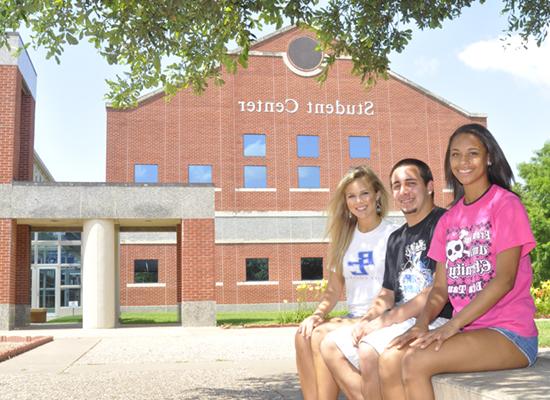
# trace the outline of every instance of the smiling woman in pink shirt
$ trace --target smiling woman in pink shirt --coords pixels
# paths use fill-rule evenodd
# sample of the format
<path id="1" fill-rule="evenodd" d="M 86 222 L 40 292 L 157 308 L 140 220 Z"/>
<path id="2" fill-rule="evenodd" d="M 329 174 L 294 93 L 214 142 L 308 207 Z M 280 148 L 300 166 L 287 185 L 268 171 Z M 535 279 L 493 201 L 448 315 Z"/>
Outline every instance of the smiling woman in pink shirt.
<path id="1" fill-rule="evenodd" d="M 535 307 L 530 293 L 532 270 L 529 253 L 536 246 L 526 211 L 519 198 L 510 188 L 513 178 L 513 173 L 502 151 L 491 133 L 482 125 L 470 124 L 459 127 L 450 138 L 445 159 L 445 168 L 448 185 L 454 190 L 454 200 L 450 209 L 440 220 L 436 228 L 428 255 L 437 262 L 435 282 L 423 312 L 411 330 L 389 344 L 398 348 L 409 348 L 403 359 L 400 370 L 385 375 L 387 386 L 392 380 L 401 379 L 401 393 L 392 392 L 392 399 L 405 398 L 410 400 L 434 398 L 431 376 L 439 373 L 484 371 L 527 367 L 535 362 L 538 349 L 538 334 L 534 321 Z M 440 328 L 428 332 L 427 325 L 448 300 L 452 303 L 454 310 L 453 318 Z"/>

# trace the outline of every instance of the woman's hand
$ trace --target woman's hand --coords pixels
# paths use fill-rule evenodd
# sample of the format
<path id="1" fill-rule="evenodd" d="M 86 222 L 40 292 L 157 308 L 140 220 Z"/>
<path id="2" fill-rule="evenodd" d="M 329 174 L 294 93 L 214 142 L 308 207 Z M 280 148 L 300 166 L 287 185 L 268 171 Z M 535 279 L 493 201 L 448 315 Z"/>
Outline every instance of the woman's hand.
<path id="1" fill-rule="evenodd" d="M 428 331 L 427 327 L 419 326 L 420 325 L 415 325 L 401 335 L 396 337 L 388 344 L 387 348 L 397 347 L 397 349 L 401 349 L 411 342 L 416 342 L 419 338 L 424 336 Z"/>
<path id="2" fill-rule="evenodd" d="M 376 329 L 373 325 L 372 321 L 366 320 L 362 320 L 354 324 L 352 331 L 352 339 L 353 345 L 357 347 L 361 339 Z"/>
<path id="3" fill-rule="evenodd" d="M 436 351 L 438 351 L 446 340 L 458 333 L 460 329 L 456 323 L 452 319 L 440 327 L 431 331 L 427 332 L 419 337 L 410 344 L 411 347 L 417 348 L 424 349 L 431 345 L 432 343 L 436 342 L 434 349 Z"/>
<path id="4" fill-rule="evenodd" d="M 298 332 L 304 337 L 309 339 L 311 336 L 313 330 L 322 323 L 325 321 L 321 316 L 317 314 L 313 314 L 302 321 L 298 328 Z"/>

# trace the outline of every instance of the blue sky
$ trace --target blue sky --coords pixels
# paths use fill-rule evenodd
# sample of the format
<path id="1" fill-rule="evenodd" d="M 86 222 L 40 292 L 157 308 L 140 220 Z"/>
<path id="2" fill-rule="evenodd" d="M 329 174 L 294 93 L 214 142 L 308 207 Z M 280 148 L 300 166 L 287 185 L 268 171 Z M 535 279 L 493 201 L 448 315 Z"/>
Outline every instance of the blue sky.
<path id="1" fill-rule="evenodd" d="M 488 127 L 496 137 L 515 171 L 517 163 L 528 161 L 550 136 L 550 38 L 539 49 L 533 44 L 526 50 L 513 41 L 505 47 L 500 39 L 507 20 L 499 15 L 501 5 L 496 0 L 488 4 L 478 5 L 466 10 L 457 20 L 446 22 L 441 30 L 415 31 L 412 40 L 403 53 L 391 55 L 391 70 L 468 111 L 488 114 Z M 57 181 L 105 181 L 106 121 L 104 94 L 108 91 L 104 78 L 112 78 L 119 69 L 109 66 L 86 42 L 77 46 L 67 47 L 59 66 L 52 60 L 45 60 L 43 51 L 28 50 L 38 75 L 35 136 L 35 148 Z"/>

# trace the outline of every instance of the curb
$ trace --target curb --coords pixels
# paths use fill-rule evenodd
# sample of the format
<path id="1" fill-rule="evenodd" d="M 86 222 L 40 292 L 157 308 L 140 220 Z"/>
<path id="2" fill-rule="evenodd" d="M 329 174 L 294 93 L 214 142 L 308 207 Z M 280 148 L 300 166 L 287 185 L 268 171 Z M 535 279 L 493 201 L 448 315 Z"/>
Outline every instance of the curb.
<path id="1" fill-rule="evenodd" d="M 52 336 L 39 336 L 35 337 L 29 336 L 24 337 L 18 336 L 0 336 L 0 342 L 21 343 L 25 343 L 14 348 L 4 351 L 0 351 L 0 362 L 4 361 L 22 353 L 54 340 Z"/>

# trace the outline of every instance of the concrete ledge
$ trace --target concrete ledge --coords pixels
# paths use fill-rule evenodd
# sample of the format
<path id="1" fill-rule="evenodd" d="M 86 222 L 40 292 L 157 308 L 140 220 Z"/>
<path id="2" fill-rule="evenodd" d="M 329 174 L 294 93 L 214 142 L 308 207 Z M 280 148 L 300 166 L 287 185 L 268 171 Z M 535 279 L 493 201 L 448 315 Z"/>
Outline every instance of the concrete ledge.
<path id="1" fill-rule="evenodd" d="M 525 399 L 534 400 L 548 399 L 550 395 L 550 349 L 543 349 L 539 354 L 537 361 L 533 367 L 521 369 L 479 373 L 457 374 L 444 374 L 436 376 L 432 379 L 437 400 L 521 400 Z M 471 357 L 477 357 L 473 353 Z"/>
<path id="2" fill-rule="evenodd" d="M 193 327 L 216 326 L 216 301 L 190 301 L 181 303 L 181 323 L 183 327 Z"/>

